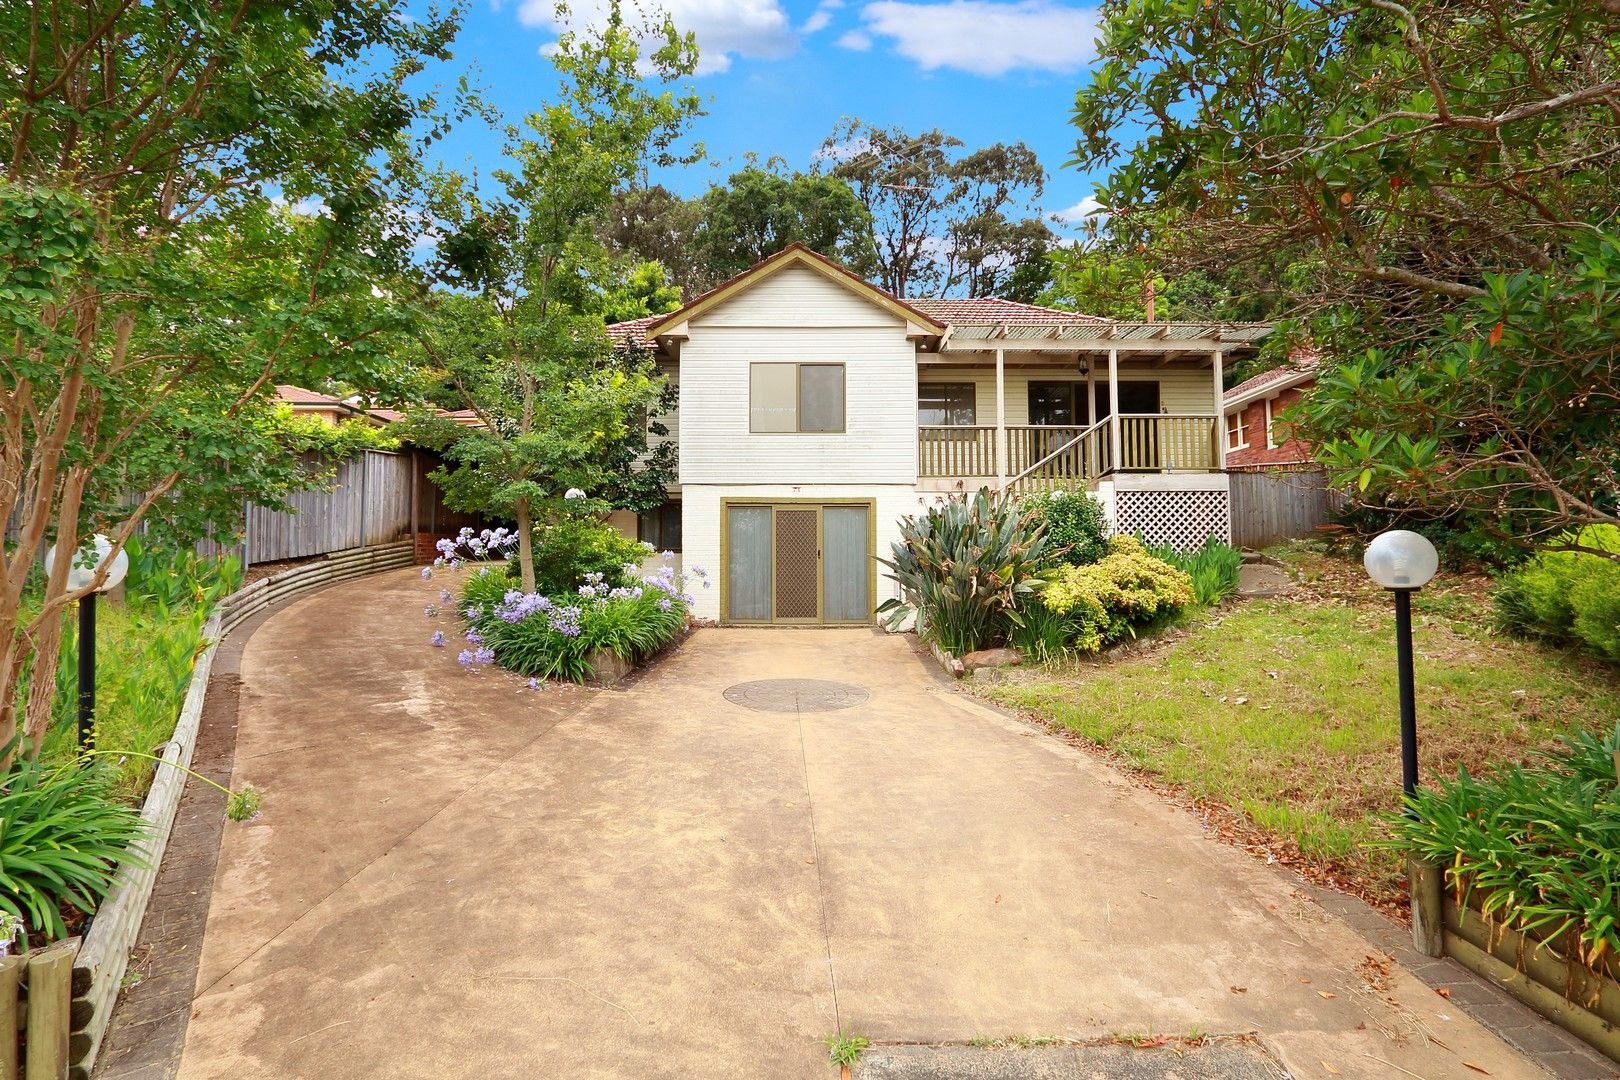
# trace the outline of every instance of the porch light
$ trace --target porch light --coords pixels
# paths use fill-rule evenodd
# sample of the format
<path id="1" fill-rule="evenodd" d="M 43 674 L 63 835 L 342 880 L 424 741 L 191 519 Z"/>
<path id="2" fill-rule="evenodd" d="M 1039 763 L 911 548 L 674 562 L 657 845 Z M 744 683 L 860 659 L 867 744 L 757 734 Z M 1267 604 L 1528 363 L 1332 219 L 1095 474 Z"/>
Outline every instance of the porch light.
<path id="1" fill-rule="evenodd" d="M 77 740 L 80 748 L 88 748 L 93 740 L 95 697 L 95 659 L 96 595 L 117 587 L 126 578 L 129 562 L 127 552 L 121 549 L 107 562 L 113 546 L 105 535 L 95 534 L 86 544 L 75 552 L 67 574 L 67 589 L 77 591 L 88 588 L 101 568 L 107 566 L 105 577 L 97 589 L 79 599 Z M 50 575 L 56 556 L 54 544 L 44 555 L 44 570 Z"/>
<path id="2" fill-rule="evenodd" d="M 1401 723 L 1403 788 L 1410 814 L 1410 801 L 1415 793 L 1418 779 L 1418 767 L 1411 615 L 1411 594 L 1433 579 L 1438 567 L 1438 555 L 1432 544 L 1420 534 L 1405 530 L 1392 530 L 1375 537 L 1365 550 L 1364 565 L 1373 581 L 1395 594 L 1396 636 Z"/>

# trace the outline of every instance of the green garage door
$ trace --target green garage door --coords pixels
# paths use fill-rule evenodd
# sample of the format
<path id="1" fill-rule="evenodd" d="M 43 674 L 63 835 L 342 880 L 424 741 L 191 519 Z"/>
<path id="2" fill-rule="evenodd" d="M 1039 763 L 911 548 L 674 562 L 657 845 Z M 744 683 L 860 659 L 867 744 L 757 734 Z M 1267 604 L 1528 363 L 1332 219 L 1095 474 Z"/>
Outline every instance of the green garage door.
<path id="1" fill-rule="evenodd" d="M 726 589 L 723 612 L 727 622 L 765 622 L 791 624 L 868 623 L 873 617 L 872 578 L 874 571 L 871 536 L 873 507 L 869 504 L 727 503 L 724 507 L 723 581 Z"/>

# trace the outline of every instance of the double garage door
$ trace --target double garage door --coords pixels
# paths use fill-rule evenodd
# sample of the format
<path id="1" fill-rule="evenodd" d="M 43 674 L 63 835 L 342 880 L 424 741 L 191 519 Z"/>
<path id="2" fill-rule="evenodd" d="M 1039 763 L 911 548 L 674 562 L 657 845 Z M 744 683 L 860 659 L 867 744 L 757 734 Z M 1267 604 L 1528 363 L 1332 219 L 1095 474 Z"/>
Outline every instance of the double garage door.
<path id="1" fill-rule="evenodd" d="M 727 500 L 722 505 L 724 616 L 727 622 L 802 624 L 870 623 L 873 616 L 875 565 L 873 557 L 873 507 L 871 503 L 744 502 Z"/>

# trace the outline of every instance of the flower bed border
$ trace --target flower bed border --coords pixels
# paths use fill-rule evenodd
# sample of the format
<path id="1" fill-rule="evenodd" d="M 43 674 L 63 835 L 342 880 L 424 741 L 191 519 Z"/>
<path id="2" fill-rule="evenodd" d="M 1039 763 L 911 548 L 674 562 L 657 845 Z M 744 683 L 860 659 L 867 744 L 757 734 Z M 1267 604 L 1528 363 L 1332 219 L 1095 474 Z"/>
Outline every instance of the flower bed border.
<path id="1" fill-rule="evenodd" d="M 180 768 L 159 766 L 141 810 L 141 817 L 153 826 L 139 847 L 146 867 L 123 866 L 80 944 L 73 966 L 72 991 L 71 1077 L 82 1080 L 89 1078 L 116 1004 L 131 951 L 137 939 L 187 778 Z M 225 637 L 252 616 L 319 588 L 379 572 L 415 565 L 414 543 L 408 540 L 340 551 L 259 580 L 220 600 L 204 625 L 203 636 L 209 643 L 197 659 L 174 733 L 160 755 L 167 766 L 190 766 L 214 655 Z"/>
<path id="2" fill-rule="evenodd" d="M 1442 871 L 1432 864 L 1416 863 L 1411 872 L 1414 940 L 1419 950 L 1430 956 L 1448 956 L 1503 989 L 1529 1007 L 1616 1061 L 1620 1061 L 1620 982 L 1566 961 L 1543 943 L 1517 931 L 1488 923 L 1480 913 L 1458 903 L 1444 891 Z M 1596 1000 L 1596 1008 L 1588 1008 L 1584 1002 Z"/>

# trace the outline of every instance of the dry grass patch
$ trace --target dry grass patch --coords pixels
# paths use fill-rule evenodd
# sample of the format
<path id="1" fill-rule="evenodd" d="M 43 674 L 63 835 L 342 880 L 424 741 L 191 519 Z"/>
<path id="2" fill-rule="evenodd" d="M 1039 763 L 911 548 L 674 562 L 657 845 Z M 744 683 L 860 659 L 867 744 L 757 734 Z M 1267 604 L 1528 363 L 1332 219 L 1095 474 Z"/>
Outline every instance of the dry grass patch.
<path id="1" fill-rule="evenodd" d="M 993 701 L 1033 714 L 1117 755 L 1122 762 L 1206 804 L 1235 811 L 1277 842 L 1277 851 L 1378 901 L 1396 898 L 1402 885 L 1398 857 L 1366 845 L 1387 834 L 1380 815 L 1397 809 L 1400 775 L 1392 609 L 1388 596 L 1367 581 L 1358 564 L 1295 543 L 1276 552 L 1302 581 L 1294 598 L 1249 601 L 1191 620 L 1170 645 L 1116 661 L 1069 661 L 978 677 L 971 688 Z M 1582 656 L 1496 635 L 1489 628 L 1488 580 L 1448 575 L 1419 595 L 1414 606 L 1421 765 L 1425 777 L 1523 759 L 1571 728 L 1608 729 L 1620 713 L 1620 674 Z"/>

